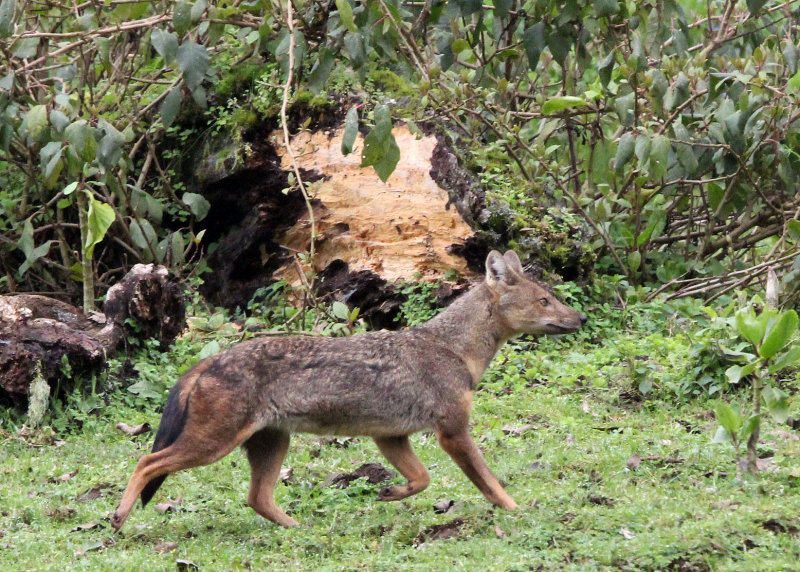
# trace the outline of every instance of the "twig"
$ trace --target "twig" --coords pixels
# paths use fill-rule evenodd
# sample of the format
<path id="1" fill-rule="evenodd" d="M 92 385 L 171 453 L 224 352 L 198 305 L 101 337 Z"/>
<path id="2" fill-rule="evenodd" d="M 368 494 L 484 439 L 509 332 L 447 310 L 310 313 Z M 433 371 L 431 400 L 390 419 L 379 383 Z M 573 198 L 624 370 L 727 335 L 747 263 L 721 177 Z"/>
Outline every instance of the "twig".
<path id="1" fill-rule="evenodd" d="M 294 17 L 292 1 L 288 0 L 287 5 L 287 19 L 289 34 L 288 65 L 288 72 L 286 81 L 283 88 L 283 95 L 281 109 L 281 119 L 283 131 L 285 149 L 292 162 L 293 170 L 297 184 L 305 202 L 311 227 L 308 263 L 313 272 L 313 263 L 315 252 L 316 226 L 315 217 L 311 200 L 301 175 L 296 156 L 291 146 L 288 126 L 287 111 L 289 96 L 292 86 L 294 71 L 295 40 L 294 33 Z M 313 299 L 311 286 L 306 280 L 304 284 Z"/>

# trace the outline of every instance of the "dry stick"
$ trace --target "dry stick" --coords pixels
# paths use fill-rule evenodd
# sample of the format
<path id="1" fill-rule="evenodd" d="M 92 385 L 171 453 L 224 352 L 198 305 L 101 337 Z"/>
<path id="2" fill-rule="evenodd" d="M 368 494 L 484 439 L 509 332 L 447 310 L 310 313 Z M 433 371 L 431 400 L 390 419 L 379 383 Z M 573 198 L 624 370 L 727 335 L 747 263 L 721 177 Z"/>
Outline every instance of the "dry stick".
<path id="1" fill-rule="evenodd" d="M 729 32 L 728 26 L 737 0 L 728 0 L 726 6 L 720 25 L 718 32 L 712 42 L 705 47 L 700 54 L 701 58 L 705 59 L 724 42 Z"/>
<path id="2" fill-rule="evenodd" d="M 768 260 L 764 262 L 748 268 L 727 273 L 725 276 L 719 276 L 712 278 L 697 278 L 683 279 L 680 277 L 673 279 L 665 283 L 647 297 L 647 301 L 651 301 L 659 294 L 668 289 L 676 286 L 680 286 L 679 290 L 669 295 L 667 299 L 678 298 L 696 294 L 705 293 L 724 286 L 726 281 L 734 277 L 744 274 L 748 276 L 754 275 L 758 275 L 771 265 L 782 266 L 787 264 L 791 259 L 797 255 L 798 251 L 794 250 L 775 259 Z M 739 284 L 740 280 L 734 284 Z"/>
<path id="3" fill-rule="evenodd" d="M 316 223 L 312 203 L 302 178 L 296 156 L 291 146 L 287 117 L 287 110 L 289 95 L 292 85 L 294 70 L 294 54 L 295 50 L 293 0 L 287 0 L 287 18 L 289 33 L 289 41 L 288 60 L 289 64 L 286 82 L 283 88 L 283 94 L 281 110 L 281 117 L 284 139 L 284 145 L 291 160 L 298 187 L 301 192 L 307 208 L 311 229 L 309 252 L 309 266 L 313 269 L 313 263 L 315 251 Z M 313 298 L 310 285 L 305 281 L 304 282 L 309 294 Z"/>

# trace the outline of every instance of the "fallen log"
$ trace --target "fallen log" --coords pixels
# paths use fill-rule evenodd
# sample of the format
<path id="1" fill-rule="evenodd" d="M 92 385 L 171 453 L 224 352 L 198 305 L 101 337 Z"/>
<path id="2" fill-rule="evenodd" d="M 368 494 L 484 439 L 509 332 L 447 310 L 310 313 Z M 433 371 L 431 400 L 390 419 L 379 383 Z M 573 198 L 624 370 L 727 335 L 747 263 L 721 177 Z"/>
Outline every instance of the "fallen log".
<path id="1" fill-rule="evenodd" d="M 76 379 L 84 379 L 104 369 L 107 356 L 128 336 L 144 339 L 155 338 L 166 348 L 185 326 L 185 307 L 180 286 L 164 267 L 151 265 L 137 265 L 116 285 L 107 292 L 103 313 L 95 312 L 88 314 L 68 303 L 43 296 L 25 294 L 0 296 L 0 400 L 22 408 L 26 403 L 32 381 L 38 376 L 46 380 L 52 391 L 67 392 L 73 390 Z"/>

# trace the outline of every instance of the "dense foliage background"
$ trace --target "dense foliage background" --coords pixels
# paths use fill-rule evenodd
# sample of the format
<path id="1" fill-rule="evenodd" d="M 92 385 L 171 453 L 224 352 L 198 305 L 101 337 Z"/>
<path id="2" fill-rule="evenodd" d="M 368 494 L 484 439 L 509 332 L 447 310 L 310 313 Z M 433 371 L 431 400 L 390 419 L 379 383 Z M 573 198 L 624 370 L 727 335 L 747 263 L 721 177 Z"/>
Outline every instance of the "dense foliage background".
<path id="1" fill-rule="evenodd" d="M 75 2 L 2 0 L 0 18 L 0 292 L 36 292 L 62 297 L 90 308 L 134 263 L 156 261 L 188 279 L 191 324 L 171 350 L 133 339 L 103 373 L 75 384 L 75 393 L 50 401 L 44 430 L 30 431 L 23 413 L 0 414 L 0 441 L 8 451 L 0 470 L 0 557 L 16 567 L 62 569 L 65 548 L 87 567 L 152 568 L 156 552 L 177 550 L 206 566 L 393 569 L 484 568 L 487 561 L 503 569 L 793 569 L 797 561 L 798 350 L 796 307 L 800 290 L 800 70 L 800 1 L 453 0 L 140 2 L 129 0 Z M 310 330 L 327 335 L 346 335 L 366 329 L 356 310 L 339 303 L 296 309 L 287 303 L 281 283 L 258 290 L 245 309 L 212 308 L 194 288 L 207 270 L 204 225 L 211 204 L 188 183 L 186 172 L 211 137 L 240 141 L 276 124 L 296 132 L 323 115 L 345 125 L 348 141 L 359 128 L 369 136 L 362 160 L 386 180 L 401 154 L 390 132 L 393 122 L 444 133 L 485 188 L 491 213 L 480 231 L 572 281 L 556 286 L 561 299 L 592 317 L 584 329 L 564 339 L 520 340 L 503 349 L 476 394 L 476 433 L 496 469 L 521 497 L 522 512 L 496 515 L 475 502 L 434 517 L 423 494 L 398 507 L 370 502 L 375 488 L 362 483 L 343 492 L 322 485 L 334 466 L 343 471 L 376 454 L 366 440 L 320 442 L 304 436 L 286 462 L 295 472 L 279 490 L 279 502 L 309 526 L 296 533 L 263 529 L 245 517 L 243 459 L 232 455 L 212 468 L 174 477 L 174 486 L 204 505 L 134 513 L 143 532 L 110 537 L 98 515 L 112 508 L 136 458 L 149 447 L 149 438 L 132 439 L 113 430 L 118 421 L 157 423 L 167 390 L 194 363 L 259 330 Z M 425 434 L 417 436 L 422 459 L 442 478 L 442 494 L 474 500 L 477 494 Z M 402 321 L 412 326 L 435 315 L 434 284 L 406 283 Z M 476 542 L 439 542 L 447 533 Z M 299 170 L 288 184 L 302 186 Z M 161 544 L 178 537 L 180 549 Z M 200 527 L 209 511 L 216 522 Z M 777 278 L 764 288 L 769 269 Z"/>
<path id="2" fill-rule="evenodd" d="M 797 2 L 737 2 L 501 1 L 430 1 L 296 2 L 294 8 L 292 100 L 320 106 L 354 92 L 367 104 L 359 109 L 361 124 L 373 125 L 373 107 L 387 103 L 394 121 L 435 122 L 449 131 L 491 194 L 508 204 L 515 216 L 498 219 L 499 231 L 524 251 L 542 254 L 553 239 L 570 235 L 602 272 L 620 274 L 632 283 L 666 284 L 685 293 L 711 294 L 749 283 L 769 264 L 785 270 L 784 283 L 793 287 L 797 276 L 799 142 Z M 181 153 L 210 132 L 236 131 L 276 117 L 289 67 L 288 7 L 278 2 L 110 2 L 73 4 L 5 1 L 0 12 L 0 172 L 4 213 L 0 257 L 4 290 L 75 291 L 77 279 L 90 284 L 95 275 L 102 290 L 135 261 L 166 260 L 181 269 L 201 242 L 195 227 L 208 211 L 204 198 L 186 191 L 176 171 Z M 381 142 L 364 161 L 386 176 L 393 167 L 392 146 Z"/>

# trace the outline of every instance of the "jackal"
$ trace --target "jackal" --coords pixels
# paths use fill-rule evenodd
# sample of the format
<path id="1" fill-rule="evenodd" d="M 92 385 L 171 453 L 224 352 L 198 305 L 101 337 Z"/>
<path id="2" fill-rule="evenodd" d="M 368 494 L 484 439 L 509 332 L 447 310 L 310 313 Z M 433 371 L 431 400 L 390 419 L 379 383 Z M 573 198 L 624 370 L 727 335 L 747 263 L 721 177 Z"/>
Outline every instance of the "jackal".
<path id="1" fill-rule="evenodd" d="M 409 434 L 432 428 L 442 446 L 490 503 L 509 510 L 518 507 L 489 469 L 469 432 L 468 422 L 472 404 L 472 391 L 500 347 L 516 334 L 561 334 L 577 330 L 588 319 L 556 300 L 547 289 L 526 277 L 517 254 L 492 251 L 486 259 L 486 278 L 429 322 L 405 331 L 381 331 L 340 338 L 321 338 L 304 336 L 251 339 L 200 361 L 181 377 L 169 395 L 151 453 L 141 457 L 110 523 L 119 530 L 140 494 L 145 506 L 169 473 L 216 462 L 241 444 L 252 468 L 248 503 L 258 514 L 284 527 L 299 524 L 277 506 L 272 495 L 293 432 L 371 436 L 386 459 L 408 480 L 405 484 L 386 487 L 379 492 L 378 501 L 400 500 L 427 488 L 430 476 L 409 445 Z"/>

